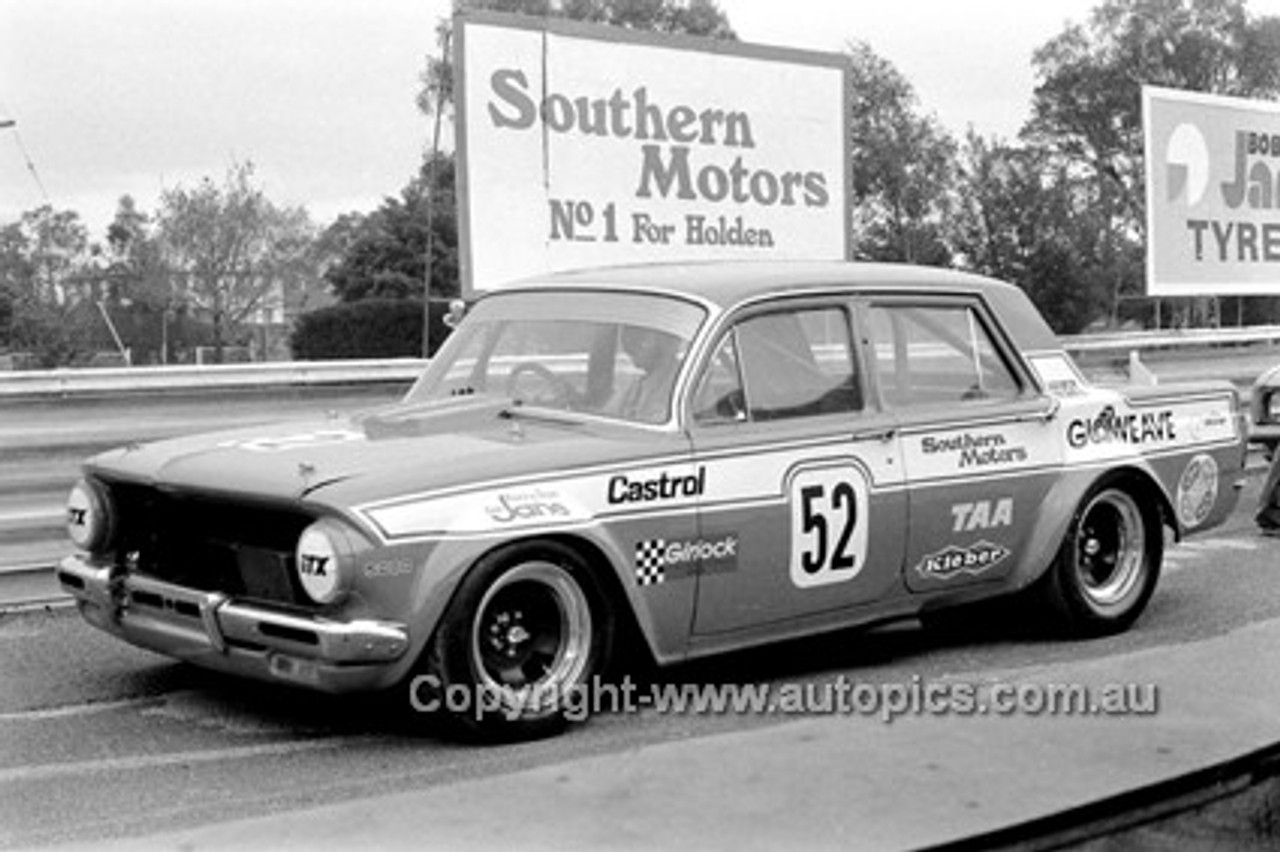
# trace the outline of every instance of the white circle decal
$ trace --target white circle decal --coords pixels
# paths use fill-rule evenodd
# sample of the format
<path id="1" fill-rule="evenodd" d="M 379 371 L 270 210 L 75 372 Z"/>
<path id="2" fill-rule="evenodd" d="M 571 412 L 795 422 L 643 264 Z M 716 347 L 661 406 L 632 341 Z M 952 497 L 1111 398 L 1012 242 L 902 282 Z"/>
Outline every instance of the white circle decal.
<path id="1" fill-rule="evenodd" d="M 1199 454 L 1191 459 L 1179 480 L 1176 497 L 1178 518 L 1185 527 L 1192 528 L 1198 526 L 1206 520 L 1216 503 L 1219 485 L 1219 468 L 1213 457 L 1207 454 Z"/>

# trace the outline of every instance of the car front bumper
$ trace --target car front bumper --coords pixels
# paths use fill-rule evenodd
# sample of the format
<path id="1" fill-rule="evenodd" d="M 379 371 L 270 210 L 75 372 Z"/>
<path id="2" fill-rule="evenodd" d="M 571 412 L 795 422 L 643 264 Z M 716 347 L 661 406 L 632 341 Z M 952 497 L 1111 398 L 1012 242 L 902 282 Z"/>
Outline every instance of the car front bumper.
<path id="1" fill-rule="evenodd" d="M 372 620 L 341 621 L 287 612 L 235 600 L 221 593 L 196 590 L 141 575 L 121 573 L 110 566 L 98 566 L 79 554 L 65 558 L 56 571 L 60 585 L 75 598 L 79 611 L 89 623 L 132 644 L 224 672 L 266 680 L 293 683 L 331 693 L 365 691 L 391 686 L 399 672 L 397 664 L 409 646 L 408 631 L 404 624 Z"/>

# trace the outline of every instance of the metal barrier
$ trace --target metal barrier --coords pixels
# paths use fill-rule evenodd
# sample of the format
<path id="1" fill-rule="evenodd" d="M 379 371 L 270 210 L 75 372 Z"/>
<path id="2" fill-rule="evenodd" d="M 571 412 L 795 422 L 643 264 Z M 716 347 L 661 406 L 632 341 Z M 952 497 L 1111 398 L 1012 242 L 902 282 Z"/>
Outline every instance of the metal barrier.
<path id="1" fill-rule="evenodd" d="M 0 373 L 0 400 L 17 397 L 62 396 L 77 394 L 140 393 L 247 388 L 288 387 L 313 387 L 411 381 L 419 375 L 427 362 L 421 359 L 391 359 L 314 362 L 280 362 L 194 366 L 189 365 L 83 369 L 64 369 Z"/>

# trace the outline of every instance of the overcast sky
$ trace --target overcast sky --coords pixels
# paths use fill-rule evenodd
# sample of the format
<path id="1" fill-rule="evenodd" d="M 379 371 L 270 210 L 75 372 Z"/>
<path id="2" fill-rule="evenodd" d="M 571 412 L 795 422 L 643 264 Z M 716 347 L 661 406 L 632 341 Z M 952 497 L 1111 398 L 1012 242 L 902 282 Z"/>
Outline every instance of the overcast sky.
<path id="1" fill-rule="evenodd" d="M 79 212 L 100 240 L 121 195 L 132 194 L 145 211 L 154 211 L 162 188 L 195 185 L 204 176 L 220 181 L 231 162 L 253 161 L 261 185 L 276 203 L 303 205 L 320 225 L 347 211 L 369 212 L 408 183 L 430 138 L 430 125 L 413 105 L 426 55 L 434 49 L 434 25 L 450 5 L 444 0 L 0 0 L 0 119 L 17 121 L 16 129 L 0 129 L 0 224 L 44 203 Z M 970 125 L 981 133 L 1013 137 L 1028 115 L 1032 89 L 1031 52 L 1074 22 L 1082 22 L 1097 0 L 721 0 L 720 4 L 742 41 L 837 52 L 851 39 L 864 40 L 901 70 L 915 87 L 922 107 L 959 135 Z M 1249 0 L 1253 14 L 1280 14 L 1280 0 Z"/>

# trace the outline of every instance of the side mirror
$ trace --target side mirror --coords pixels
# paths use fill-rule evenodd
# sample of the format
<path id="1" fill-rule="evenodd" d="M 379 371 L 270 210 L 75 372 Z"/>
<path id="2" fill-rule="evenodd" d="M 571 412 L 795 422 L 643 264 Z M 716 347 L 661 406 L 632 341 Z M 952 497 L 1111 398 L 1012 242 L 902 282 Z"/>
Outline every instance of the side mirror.
<path id="1" fill-rule="evenodd" d="M 455 299 L 450 302 L 448 311 L 443 320 L 444 324 L 451 329 L 455 329 L 462 321 L 466 313 L 466 303 L 461 299 Z"/>

